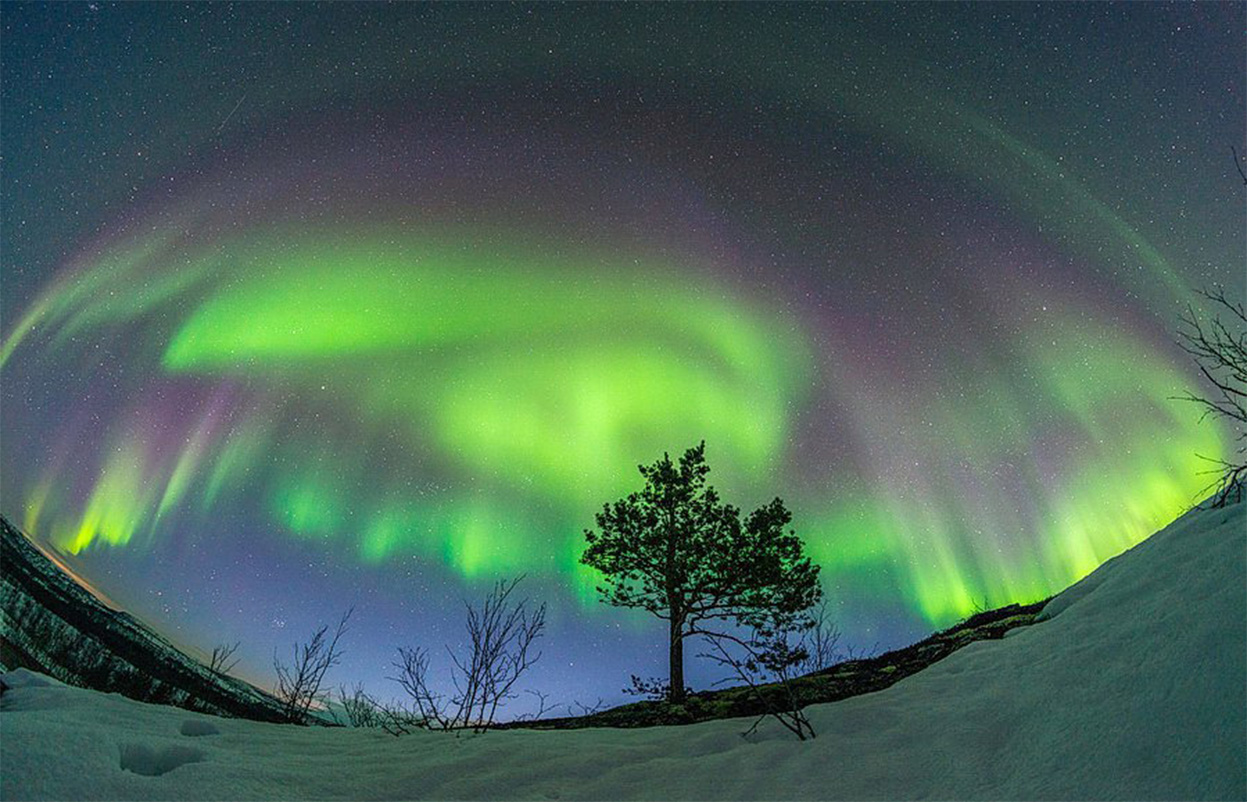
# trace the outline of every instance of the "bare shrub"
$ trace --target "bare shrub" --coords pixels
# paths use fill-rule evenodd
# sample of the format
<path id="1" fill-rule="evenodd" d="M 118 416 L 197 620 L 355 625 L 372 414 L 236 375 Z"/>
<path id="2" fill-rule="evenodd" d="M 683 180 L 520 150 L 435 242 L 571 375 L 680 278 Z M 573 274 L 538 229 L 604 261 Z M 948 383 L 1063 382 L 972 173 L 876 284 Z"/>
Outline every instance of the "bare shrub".
<path id="1" fill-rule="evenodd" d="M 1247 313 L 1242 302 L 1230 299 L 1222 287 L 1211 291 L 1203 290 L 1198 292 L 1208 303 L 1210 310 L 1202 315 L 1189 305 L 1179 319 L 1180 325 L 1177 332 L 1180 347 L 1193 357 L 1200 371 L 1213 389 L 1201 395 L 1190 393 L 1181 398 L 1203 408 L 1202 420 L 1208 417 L 1221 418 L 1238 431 L 1235 439 L 1237 446 L 1229 459 L 1204 457 L 1215 466 L 1209 471 L 1218 477 L 1209 488 L 1214 490 L 1212 506 L 1223 506 L 1229 502 L 1242 500 L 1244 484 L 1247 480 Z"/>
<path id="2" fill-rule="evenodd" d="M 650 701 L 662 701 L 671 697 L 670 686 L 665 679 L 653 677 L 643 678 L 637 675 L 630 675 L 630 687 L 623 688 L 622 692 L 628 695 L 637 696 Z M 687 696 L 693 692 L 691 687 L 685 686 L 682 698 Z"/>
<path id="3" fill-rule="evenodd" d="M 347 722 L 351 727 L 360 728 L 371 728 L 380 727 L 382 716 L 381 705 L 366 692 L 362 683 L 357 683 L 349 689 L 344 685 L 339 687 L 339 703 L 347 718 Z"/>
<path id="4" fill-rule="evenodd" d="M 509 581 L 499 581 L 478 608 L 466 602 L 466 629 L 469 641 L 468 654 L 462 658 L 447 647 L 453 666 L 451 677 L 455 692 L 448 698 L 432 690 L 429 677 L 430 657 L 428 649 L 399 647 L 399 659 L 393 664 L 398 675 L 390 678 L 401 686 L 411 700 L 414 715 L 427 728 L 443 730 L 471 729 L 482 733 L 494 724 L 499 707 L 507 700 L 516 698 L 515 685 L 524 672 L 540 658 L 541 652 L 533 653 L 533 644 L 542 635 L 545 625 L 546 605 L 531 607 L 528 598 L 513 600 L 512 595 L 522 576 Z"/>
<path id="5" fill-rule="evenodd" d="M 872 659 L 880 654 L 880 644 L 877 642 L 869 647 L 856 647 L 850 646 L 845 649 L 843 662 L 859 661 Z"/>
<path id="6" fill-rule="evenodd" d="M 825 598 L 815 607 L 810 615 L 809 628 L 803 633 L 801 643 L 807 655 L 796 667 L 796 674 L 802 675 L 824 670 L 836 664 L 840 655 L 837 648 L 842 634 L 830 619 Z"/>
<path id="7" fill-rule="evenodd" d="M 396 736 L 408 734 L 421 729 L 429 729 L 428 722 L 413 710 L 396 701 L 389 704 L 378 704 L 377 710 L 378 716 L 378 727 L 387 733 Z"/>
<path id="8" fill-rule="evenodd" d="M 339 662 L 342 654 L 338 644 L 346 631 L 348 622 L 353 612 L 353 608 L 346 610 L 332 633 L 327 625 L 320 627 L 307 642 L 293 644 L 291 663 L 287 664 L 274 652 L 274 667 L 277 677 L 275 695 L 282 704 L 284 718 L 291 723 L 306 724 L 311 706 L 327 702 L 322 687 L 326 673 Z"/>
<path id="9" fill-rule="evenodd" d="M 809 661 L 809 653 L 804 643 L 803 630 L 813 625 L 807 621 L 795 626 L 768 626 L 756 621 L 744 636 L 721 632 L 701 632 L 713 651 L 701 655 L 732 671 L 731 678 L 748 687 L 764 711 L 741 736 L 751 736 L 769 715 L 802 741 L 816 738 L 816 732 L 804 713 L 794 682 L 798 668 Z"/>
<path id="10" fill-rule="evenodd" d="M 345 685 L 339 687 L 338 696 L 339 704 L 346 717 L 346 723 L 353 728 L 375 728 L 396 736 L 406 734 L 426 728 L 424 720 L 416 713 L 399 702 L 382 703 L 366 692 L 362 683 L 357 683 L 348 689 Z M 341 723 L 335 712 L 334 717 Z"/>
<path id="11" fill-rule="evenodd" d="M 514 720 L 521 721 L 539 720 L 548 712 L 555 709 L 548 704 L 550 695 L 545 692 L 534 690 L 527 690 L 526 693 L 538 700 L 538 709 L 534 712 L 522 714 Z"/>

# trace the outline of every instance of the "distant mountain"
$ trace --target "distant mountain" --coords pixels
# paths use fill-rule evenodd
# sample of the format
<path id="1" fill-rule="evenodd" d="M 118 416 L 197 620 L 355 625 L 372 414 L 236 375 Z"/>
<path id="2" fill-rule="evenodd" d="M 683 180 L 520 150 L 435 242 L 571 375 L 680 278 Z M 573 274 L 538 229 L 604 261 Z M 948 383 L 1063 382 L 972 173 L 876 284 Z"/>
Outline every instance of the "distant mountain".
<path id="1" fill-rule="evenodd" d="M 33 544 L 28 537 L 0 515 L 0 661 L 9 669 L 25 667 L 51 676 L 69 684 L 123 695 L 139 701 L 170 705 L 212 714 L 266 721 L 282 721 L 281 704 L 265 692 L 241 680 L 215 672 L 184 653 L 129 614 L 111 609 L 69 576 Z"/>

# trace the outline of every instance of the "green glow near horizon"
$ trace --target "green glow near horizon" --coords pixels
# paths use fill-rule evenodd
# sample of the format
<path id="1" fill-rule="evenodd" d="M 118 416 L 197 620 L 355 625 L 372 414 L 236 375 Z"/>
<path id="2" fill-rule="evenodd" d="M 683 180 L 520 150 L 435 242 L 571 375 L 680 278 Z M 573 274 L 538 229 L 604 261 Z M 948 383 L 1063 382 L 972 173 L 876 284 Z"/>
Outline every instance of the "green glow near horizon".
<path id="1" fill-rule="evenodd" d="M 1083 577 L 1107 558 L 1141 541 L 1192 506 L 1207 483 L 1205 459 L 1222 454 L 1222 431 L 1213 423 L 1198 424 L 1195 412 L 1174 399 L 1192 387 L 1181 365 L 1145 341 L 1072 302 L 1048 298 L 1049 311 L 1025 324 L 1009 317 L 986 352 L 974 351 L 946 360 L 939 371 L 906 377 L 906 390 L 923 398 L 921 404 L 897 397 L 893 382 L 844 363 L 833 364 L 830 381 L 847 389 L 842 401 L 862 451 L 871 457 L 858 482 L 828 478 L 828 492 L 817 502 L 816 486 L 804 489 L 796 508 L 799 530 L 826 575 L 883 575 L 894 566 L 896 589 L 930 623 L 941 627 L 983 606 L 1041 599 Z M 1042 308 L 1044 298 L 1019 299 L 1022 308 Z M 1007 365 L 1011 373 L 988 372 L 988 363 Z"/>
<path id="2" fill-rule="evenodd" d="M 77 553 L 98 539 L 113 546 L 128 544 L 149 514 L 155 497 L 154 485 L 146 480 L 143 453 L 136 443 L 130 442 L 118 449 L 106 462 L 82 514 L 76 530 L 68 540 L 62 540 L 59 544 L 71 553 Z"/>

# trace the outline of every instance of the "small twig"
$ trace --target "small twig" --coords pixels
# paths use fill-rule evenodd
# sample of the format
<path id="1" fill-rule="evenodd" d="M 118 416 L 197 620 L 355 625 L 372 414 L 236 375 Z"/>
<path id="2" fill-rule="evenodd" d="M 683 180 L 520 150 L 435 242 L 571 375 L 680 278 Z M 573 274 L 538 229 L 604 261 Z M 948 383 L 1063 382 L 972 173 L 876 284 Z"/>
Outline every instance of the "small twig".
<path id="1" fill-rule="evenodd" d="M 593 705 L 586 705 L 578 701 L 576 701 L 571 704 L 567 705 L 569 715 L 584 717 L 593 715 L 599 713 L 605 706 L 605 702 L 603 698 L 599 697 Z"/>

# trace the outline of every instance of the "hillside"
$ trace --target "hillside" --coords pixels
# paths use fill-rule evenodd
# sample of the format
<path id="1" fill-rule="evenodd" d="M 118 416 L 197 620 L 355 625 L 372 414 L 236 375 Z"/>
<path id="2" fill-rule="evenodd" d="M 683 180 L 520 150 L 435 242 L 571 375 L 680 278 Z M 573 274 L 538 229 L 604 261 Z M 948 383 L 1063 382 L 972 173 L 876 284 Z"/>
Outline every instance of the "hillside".
<path id="1" fill-rule="evenodd" d="M 1012 629 L 1033 624 L 1048 600 L 1024 605 L 1013 604 L 979 613 L 949 628 L 908 646 L 871 657 L 849 659 L 792 680 L 790 686 L 798 706 L 832 702 L 882 690 L 930 666 L 975 641 L 1004 638 Z M 762 715 L 769 709 L 783 709 L 785 701 L 780 687 L 775 684 L 761 684 L 757 689 L 741 686 L 691 693 L 683 704 L 675 706 L 659 701 L 640 701 L 580 716 L 560 718 L 525 719 L 503 724 L 499 728 L 548 729 L 577 729 L 591 727 L 637 727 L 685 724 L 724 718 Z"/>
<path id="2" fill-rule="evenodd" d="M 1055 597 L 1042 612 L 1043 625 L 1016 628 L 1000 639 L 977 641 L 884 690 L 806 709 L 820 737 L 798 743 L 777 727 L 764 727 L 749 741 L 739 736 L 748 721 L 724 719 L 678 727 L 496 732 L 477 737 L 420 733 L 396 739 L 375 731 L 293 727 L 205 716 L 49 683 L 22 671 L 6 679 L 13 686 L 0 704 L 0 796 L 6 799 L 403 799 L 700 799 L 817 798 L 830 799 L 1244 799 L 1247 791 L 1247 503 L 1223 509 L 1196 509 Z"/>
<path id="3" fill-rule="evenodd" d="M 264 692 L 241 680 L 212 672 L 127 613 L 111 609 L 67 575 L 4 518 L 0 518 L 0 659 L 5 666 L 29 668 L 73 685 L 119 693 L 136 700 L 171 705 L 204 712 L 269 721 L 281 721 L 280 705 Z"/>

